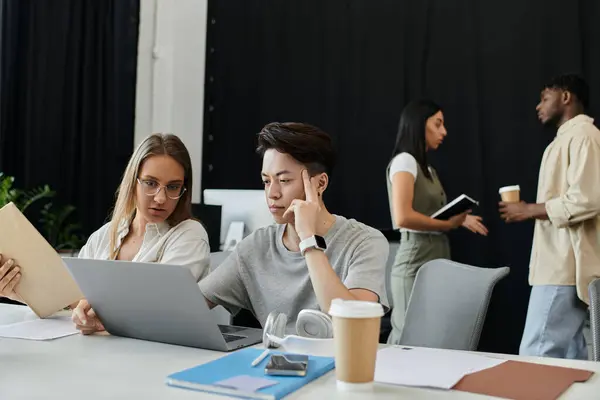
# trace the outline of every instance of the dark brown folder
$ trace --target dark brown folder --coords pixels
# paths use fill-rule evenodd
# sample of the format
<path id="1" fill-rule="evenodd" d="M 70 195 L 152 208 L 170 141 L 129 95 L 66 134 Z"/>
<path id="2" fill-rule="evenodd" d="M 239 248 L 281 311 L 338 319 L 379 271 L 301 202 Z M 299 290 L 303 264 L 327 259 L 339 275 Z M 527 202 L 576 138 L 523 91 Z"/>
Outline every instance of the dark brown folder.
<path id="1" fill-rule="evenodd" d="M 555 400 L 575 382 L 586 382 L 594 373 L 590 371 L 510 360 L 495 367 L 465 376 L 453 389 L 462 391 L 515 400 Z"/>

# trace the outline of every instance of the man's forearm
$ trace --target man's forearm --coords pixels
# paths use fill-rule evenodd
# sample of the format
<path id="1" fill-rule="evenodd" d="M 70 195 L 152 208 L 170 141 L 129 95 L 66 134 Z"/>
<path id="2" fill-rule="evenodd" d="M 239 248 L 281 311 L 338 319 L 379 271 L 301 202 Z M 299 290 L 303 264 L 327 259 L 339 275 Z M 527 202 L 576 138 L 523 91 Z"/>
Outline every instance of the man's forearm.
<path id="1" fill-rule="evenodd" d="M 528 211 L 527 211 L 530 217 L 530 218 L 535 219 L 544 220 L 548 220 L 548 216 L 545 203 L 534 203 L 532 204 L 528 204 Z"/>
<path id="2" fill-rule="evenodd" d="M 339 298 L 346 300 L 357 300 L 343 283 L 332 268 L 327 257 L 324 252 L 315 249 L 311 249 L 306 252 L 305 256 L 313 288 L 322 311 L 328 314 L 332 299 Z"/>

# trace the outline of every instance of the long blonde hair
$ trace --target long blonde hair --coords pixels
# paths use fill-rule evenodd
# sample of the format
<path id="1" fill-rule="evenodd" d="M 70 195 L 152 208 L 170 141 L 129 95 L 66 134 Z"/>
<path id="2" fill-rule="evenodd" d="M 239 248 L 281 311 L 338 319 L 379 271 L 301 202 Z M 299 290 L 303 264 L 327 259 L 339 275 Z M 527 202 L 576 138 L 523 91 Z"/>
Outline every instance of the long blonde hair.
<path id="1" fill-rule="evenodd" d="M 119 225 L 125 221 L 129 224 L 133 221 L 136 211 L 135 197 L 138 175 L 142 164 L 148 157 L 159 155 L 169 155 L 184 168 L 184 183 L 185 191 L 172 214 L 166 220 L 172 227 L 185 220 L 192 218 L 191 205 L 192 181 L 192 171 L 190 155 L 184 144 L 176 135 L 163 133 L 156 133 L 149 136 L 141 142 L 132 155 L 125 170 L 121 183 L 116 194 L 117 199 L 113 211 L 109 229 L 110 259 L 116 259 L 118 253 L 117 244 Z"/>

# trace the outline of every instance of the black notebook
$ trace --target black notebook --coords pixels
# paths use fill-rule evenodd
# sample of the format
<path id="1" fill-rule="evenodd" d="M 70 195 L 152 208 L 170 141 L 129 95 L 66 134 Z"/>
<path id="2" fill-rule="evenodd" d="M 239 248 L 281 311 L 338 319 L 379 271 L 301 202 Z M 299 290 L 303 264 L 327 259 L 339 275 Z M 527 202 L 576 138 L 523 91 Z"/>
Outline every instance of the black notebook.
<path id="1" fill-rule="evenodd" d="M 479 205 L 479 203 L 468 196 L 464 194 L 462 194 L 442 208 L 433 214 L 432 213 L 431 218 L 442 220 L 447 220 L 452 217 L 467 211 Z"/>

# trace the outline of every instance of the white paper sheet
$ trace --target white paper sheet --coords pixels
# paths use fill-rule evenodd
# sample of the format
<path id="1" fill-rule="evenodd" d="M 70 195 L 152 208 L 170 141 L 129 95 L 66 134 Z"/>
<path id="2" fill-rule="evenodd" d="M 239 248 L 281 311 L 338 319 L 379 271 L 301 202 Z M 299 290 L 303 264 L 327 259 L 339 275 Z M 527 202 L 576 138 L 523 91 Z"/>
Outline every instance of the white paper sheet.
<path id="1" fill-rule="evenodd" d="M 78 333 L 70 317 L 63 316 L 59 317 L 54 317 L 43 319 L 39 319 L 31 320 L 0 326 L 0 337 L 34 340 L 49 340 L 76 334 Z"/>
<path id="2" fill-rule="evenodd" d="M 396 346 L 379 350 L 377 357 L 375 376 L 375 382 L 418 387 L 428 387 L 444 389 L 450 389 L 458 383 L 465 375 L 483 370 L 499 365 L 506 361 L 470 353 L 436 349 L 406 348 Z"/>
<path id="3" fill-rule="evenodd" d="M 232 388 L 243 391 L 248 392 L 255 392 L 263 388 L 269 387 L 278 384 L 278 381 L 257 377 L 250 376 L 246 375 L 240 375 L 224 380 L 214 383 L 214 385 L 219 386 Z"/>

